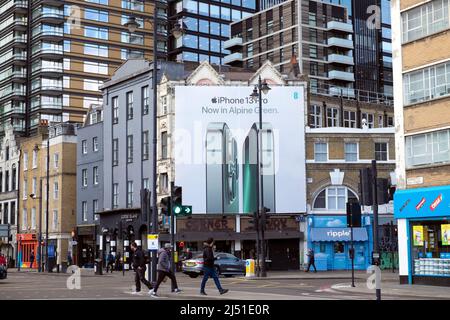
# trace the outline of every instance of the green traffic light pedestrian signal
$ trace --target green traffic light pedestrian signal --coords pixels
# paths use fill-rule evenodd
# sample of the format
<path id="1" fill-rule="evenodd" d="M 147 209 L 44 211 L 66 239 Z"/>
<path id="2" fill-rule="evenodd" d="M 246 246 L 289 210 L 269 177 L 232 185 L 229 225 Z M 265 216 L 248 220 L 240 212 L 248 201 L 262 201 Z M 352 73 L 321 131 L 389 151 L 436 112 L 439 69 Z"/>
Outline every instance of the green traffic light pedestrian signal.
<path id="1" fill-rule="evenodd" d="M 188 206 L 178 205 L 176 206 L 174 206 L 173 211 L 174 215 L 178 216 L 191 215 L 192 213 L 192 206 Z"/>

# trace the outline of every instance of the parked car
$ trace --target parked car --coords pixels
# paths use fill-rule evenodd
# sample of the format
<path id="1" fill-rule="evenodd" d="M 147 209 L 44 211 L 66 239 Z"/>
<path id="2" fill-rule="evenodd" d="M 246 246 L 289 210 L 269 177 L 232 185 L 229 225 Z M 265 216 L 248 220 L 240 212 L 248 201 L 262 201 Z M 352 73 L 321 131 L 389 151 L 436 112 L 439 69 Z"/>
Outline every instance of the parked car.
<path id="1" fill-rule="evenodd" d="M 3 255 L 0 255 L 0 279 L 6 279 L 7 277 L 7 262 Z"/>
<path id="2" fill-rule="evenodd" d="M 223 275 L 226 277 L 230 277 L 234 275 L 245 275 L 245 261 L 236 257 L 232 254 L 220 252 L 214 253 L 215 259 L 214 267 L 218 275 Z M 195 253 L 192 259 L 187 260 L 183 261 L 182 272 L 188 275 L 192 278 L 195 278 L 203 274 L 203 253 Z"/>

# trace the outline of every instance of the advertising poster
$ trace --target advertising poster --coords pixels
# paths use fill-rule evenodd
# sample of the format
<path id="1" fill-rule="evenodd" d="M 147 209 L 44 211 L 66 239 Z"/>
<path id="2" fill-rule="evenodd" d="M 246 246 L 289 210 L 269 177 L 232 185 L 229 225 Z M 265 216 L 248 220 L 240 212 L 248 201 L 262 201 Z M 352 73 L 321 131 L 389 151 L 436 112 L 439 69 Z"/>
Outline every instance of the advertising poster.
<path id="1" fill-rule="evenodd" d="M 413 242 L 414 246 L 423 246 L 424 244 L 424 230 L 423 226 L 413 226 Z"/>
<path id="2" fill-rule="evenodd" d="M 443 245 L 447 246 L 450 245 L 450 224 L 442 224 L 441 226 L 442 244 Z"/>
<path id="3" fill-rule="evenodd" d="M 281 87 L 273 86 L 267 95 L 263 95 L 261 142 L 257 140 L 259 129 L 259 100 L 249 97 L 255 87 L 251 86 L 176 86 L 175 91 L 175 128 L 173 136 L 175 165 L 175 185 L 183 187 L 183 204 L 193 206 L 193 213 L 224 214 L 222 213 L 250 214 L 258 209 L 258 169 L 257 165 L 258 145 L 261 144 L 262 184 L 264 206 L 270 209 L 270 213 L 297 213 L 306 211 L 305 146 L 304 121 L 304 88 L 300 86 Z"/>

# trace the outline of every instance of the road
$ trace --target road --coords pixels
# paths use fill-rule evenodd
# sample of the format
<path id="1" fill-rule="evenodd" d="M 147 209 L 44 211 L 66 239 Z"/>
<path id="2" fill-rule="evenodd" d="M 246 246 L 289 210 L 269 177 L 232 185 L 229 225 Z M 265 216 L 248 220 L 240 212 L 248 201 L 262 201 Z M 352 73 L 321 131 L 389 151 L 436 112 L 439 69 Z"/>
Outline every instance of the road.
<path id="1" fill-rule="evenodd" d="M 225 299 L 275 300 L 374 300 L 374 294 L 362 293 L 350 293 L 337 290 L 331 287 L 348 282 L 348 279 L 322 279 L 318 278 L 300 279 L 275 279 L 251 280 L 240 277 L 226 278 L 221 278 L 222 286 L 231 290 L 224 296 L 219 295 L 212 279 L 208 282 L 206 290 L 209 296 L 203 297 L 198 295 L 201 278 L 192 279 L 177 272 L 177 279 L 183 292 L 179 294 L 170 293 L 170 280 L 163 284 L 159 291 L 160 299 Z M 98 276 L 89 273 L 83 273 L 80 278 L 80 289 L 68 289 L 67 282 L 69 275 L 63 274 L 40 274 L 36 272 L 19 272 L 11 269 L 7 279 L 0 281 L 0 300 L 19 299 L 60 299 L 64 300 L 83 299 L 101 299 L 105 300 L 116 299 L 153 299 L 148 296 L 145 286 L 140 295 L 131 294 L 134 288 L 134 272 L 127 272 L 124 277 L 121 272 Z M 393 296 L 383 295 L 383 299 L 429 299 L 433 297 L 420 296 L 414 297 L 397 295 Z M 362 283 L 366 279 L 358 279 Z"/>

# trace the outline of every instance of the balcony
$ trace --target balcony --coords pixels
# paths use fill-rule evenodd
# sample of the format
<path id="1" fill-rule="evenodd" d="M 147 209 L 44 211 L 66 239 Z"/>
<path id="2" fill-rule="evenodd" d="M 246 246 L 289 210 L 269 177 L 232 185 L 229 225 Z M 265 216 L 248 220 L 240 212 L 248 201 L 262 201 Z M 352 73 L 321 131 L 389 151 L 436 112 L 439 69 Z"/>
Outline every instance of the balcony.
<path id="1" fill-rule="evenodd" d="M 64 14 L 63 11 L 50 11 L 46 12 L 40 12 L 33 18 L 38 19 L 42 19 L 49 22 L 53 23 L 57 23 L 62 22 L 64 18 Z"/>
<path id="2" fill-rule="evenodd" d="M 53 56 L 58 56 L 63 55 L 63 51 L 62 47 L 60 48 L 41 48 L 33 49 L 33 55 L 38 54 Z"/>
<path id="3" fill-rule="evenodd" d="M 26 72 L 27 71 L 15 71 L 11 73 L 11 78 L 14 80 L 22 80 L 27 77 Z"/>
<path id="4" fill-rule="evenodd" d="M 63 71 L 63 69 L 62 65 L 60 66 L 35 66 L 32 70 L 33 73 L 39 72 L 44 73 L 48 73 L 52 74 L 57 73 L 62 73 Z"/>
<path id="5" fill-rule="evenodd" d="M 355 81 L 354 73 L 353 72 L 349 72 L 334 70 L 328 72 L 328 77 L 331 79 L 333 79 L 345 81 L 351 81 L 351 82 Z"/>
<path id="6" fill-rule="evenodd" d="M 331 63 L 335 63 L 349 65 L 354 65 L 354 62 L 353 57 L 339 54 L 332 54 L 328 55 L 328 62 Z"/>
<path id="7" fill-rule="evenodd" d="M 353 49 L 354 47 L 353 41 L 351 40 L 341 38 L 333 37 L 328 39 L 328 45 L 331 46 L 340 47 L 349 49 Z"/>
<path id="8" fill-rule="evenodd" d="M 38 102 L 32 105 L 32 110 L 39 109 L 46 109 L 61 110 L 63 106 L 62 107 L 62 103 L 58 103 L 42 102 Z"/>
<path id="9" fill-rule="evenodd" d="M 232 54 L 225 56 L 223 61 L 225 65 L 226 64 L 230 64 L 236 62 L 241 62 L 242 60 L 242 54 L 240 53 L 232 53 Z"/>
<path id="10" fill-rule="evenodd" d="M 334 96 L 341 96 L 348 98 L 355 98 L 355 89 L 351 88 L 340 87 L 332 86 L 331 86 L 330 85 L 328 94 Z"/>
<path id="11" fill-rule="evenodd" d="M 40 30 L 36 32 L 33 32 L 33 37 L 52 37 L 50 38 L 59 37 L 63 37 L 63 31 L 62 29 L 60 30 Z"/>
<path id="12" fill-rule="evenodd" d="M 335 30 L 348 33 L 353 33 L 353 27 L 352 23 L 348 23 L 337 21 L 329 21 L 327 24 L 327 29 L 330 30 Z"/>
<path id="13" fill-rule="evenodd" d="M 20 0 L 19 1 L 15 1 L 14 6 L 16 9 L 23 10 L 27 11 L 28 9 L 28 1 Z"/>
<path id="14" fill-rule="evenodd" d="M 25 63 L 27 59 L 27 56 L 25 52 L 21 52 L 23 53 L 19 53 L 13 54 L 12 58 L 13 62 L 18 62 Z"/>
<path id="15" fill-rule="evenodd" d="M 14 28 L 22 29 L 26 29 L 27 25 L 27 19 L 25 18 L 19 19 L 21 18 L 18 18 L 14 20 L 13 25 L 14 23 Z"/>
<path id="16" fill-rule="evenodd" d="M 234 37 L 224 42 L 224 49 L 226 49 L 230 50 L 232 48 L 237 47 L 239 46 L 240 48 L 243 44 L 243 42 L 242 38 L 238 37 Z"/>
<path id="17" fill-rule="evenodd" d="M 26 45 L 27 43 L 27 37 L 25 36 L 17 36 L 13 38 L 13 41 L 14 45 Z"/>

